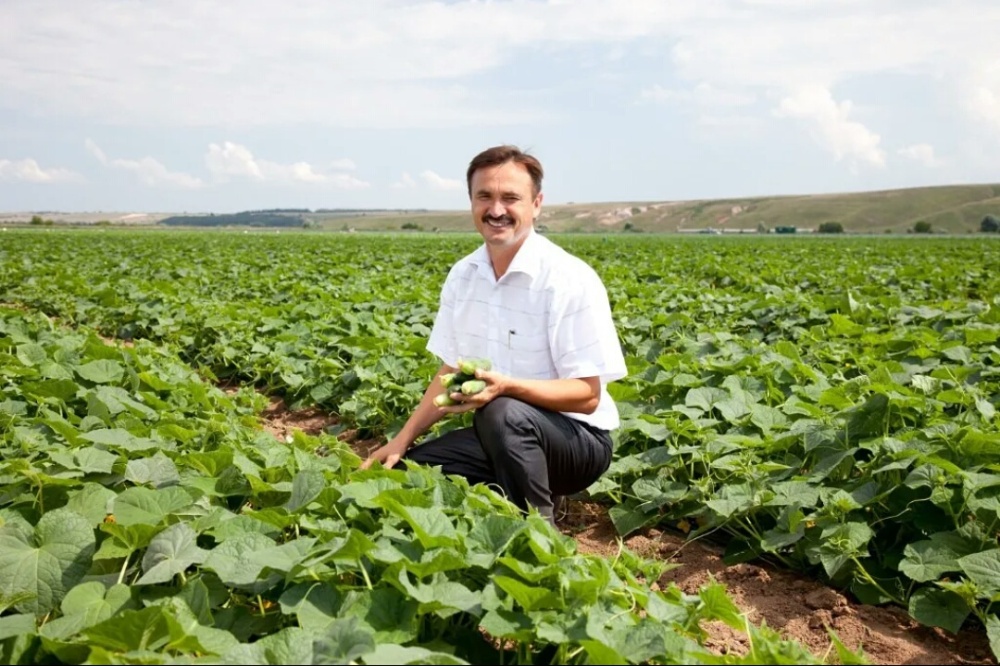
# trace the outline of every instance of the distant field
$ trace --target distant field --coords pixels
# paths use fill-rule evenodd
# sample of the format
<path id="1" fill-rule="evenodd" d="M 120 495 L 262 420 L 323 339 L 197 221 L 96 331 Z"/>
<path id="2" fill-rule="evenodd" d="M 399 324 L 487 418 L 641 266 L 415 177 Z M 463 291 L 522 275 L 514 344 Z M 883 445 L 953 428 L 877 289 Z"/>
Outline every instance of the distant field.
<path id="1" fill-rule="evenodd" d="M 545 206 L 538 223 L 551 232 L 636 232 L 659 233 L 697 232 L 711 229 L 723 232 L 751 232 L 789 225 L 804 233 L 818 228 L 822 223 L 837 222 L 849 233 L 907 233 L 920 221 L 929 223 L 934 232 L 957 234 L 977 232 L 985 215 L 1000 217 L 1000 184 L 977 184 L 851 193 L 674 201 L 578 203 Z M 204 220 L 206 226 L 307 226 L 330 231 L 463 231 L 472 230 L 467 210 L 427 211 L 397 210 L 348 211 L 326 210 L 314 212 L 281 212 L 255 218 L 243 214 L 176 218 L 170 213 L 89 212 L 78 213 L 22 212 L 0 214 L 0 225 L 28 225 L 34 214 L 54 224 L 153 226 L 164 224 L 190 225 L 192 219 Z M 273 224 L 277 217 L 283 224 Z"/>

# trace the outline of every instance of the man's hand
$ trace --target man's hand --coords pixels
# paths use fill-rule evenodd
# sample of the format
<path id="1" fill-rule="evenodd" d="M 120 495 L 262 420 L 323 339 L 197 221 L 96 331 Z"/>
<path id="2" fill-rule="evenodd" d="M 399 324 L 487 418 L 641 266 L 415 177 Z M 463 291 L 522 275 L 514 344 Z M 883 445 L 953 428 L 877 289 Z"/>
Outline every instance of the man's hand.
<path id="1" fill-rule="evenodd" d="M 485 405 L 497 397 L 505 394 L 510 378 L 505 375 L 496 372 L 477 369 L 474 378 L 485 381 L 486 385 L 484 389 L 478 393 L 470 395 L 459 393 L 450 393 L 449 396 L 458 404 L 438 408 L 444 413 L 457 414 L 476 409 Z"/>
<path id="2" fill-rule="evenodd" d="M 394 439 L 371 453 L 368 458 L 361 463 L 360 469 L 367 469 L 376 461 L 381 462 L 384 468 L 392 468 L 402 457 L 408 448 L 407 444 L 403 441 Z"/>

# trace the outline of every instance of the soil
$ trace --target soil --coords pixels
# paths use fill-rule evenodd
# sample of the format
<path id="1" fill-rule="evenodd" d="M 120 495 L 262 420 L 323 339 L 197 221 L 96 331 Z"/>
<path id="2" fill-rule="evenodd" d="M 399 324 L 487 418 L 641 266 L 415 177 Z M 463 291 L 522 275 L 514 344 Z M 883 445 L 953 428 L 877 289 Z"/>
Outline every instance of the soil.
<path id="1" fill-rule="evenodd" d="M 724 564 L 721 546 L 703 541 L 687 541 L 683 534 L 648 527 L 624 539 L 624 545 L 637 554 L 675 564 L 658 582 L 661 589 L 673 583 L 690 595 L 712 580 L 723 583 L 737 606 L 755 624 L 765 623 L 787 639 L 796 639 L 820 659 L 835 662 L 828 627 L 851 650 L 861 649 L 871 664 L 996 664 L 984 629 L 969 622 L 958 635 L 921 625 L 900 608 L 863 605 L 806 575 L 762 563 Z M 605 507 L 595 502 L 566 499 L 559 522 L 560 530 L 576 539 L 580 552 L 613 557 L 618 552 L 619 538 Z M 315 409 L 289 411 L 280 399 L 274 399 L 262 415 L 264 427 L 282 441 L 296 428 L 315 436 L 337 423 L 336 418 Z M 718 621 L 704 626 L 710 637 L 706 645 L 718 654 L 746 654 L 746 638 Z M 377 440 L 358 439 L 355 432 L 347 431 L 338 436 L 363 458 L 383 443 Z"/>

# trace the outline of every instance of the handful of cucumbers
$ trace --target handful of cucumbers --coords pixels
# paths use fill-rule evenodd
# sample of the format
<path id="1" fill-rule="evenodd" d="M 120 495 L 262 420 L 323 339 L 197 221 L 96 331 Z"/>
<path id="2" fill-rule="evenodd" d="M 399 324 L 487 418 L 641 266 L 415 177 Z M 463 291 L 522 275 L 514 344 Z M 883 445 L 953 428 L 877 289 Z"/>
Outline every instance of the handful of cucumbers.
<path id="1" fill-rule="evenodd" d="M 441 375 L 440 382 L 446 388 L 445 392 L 435 397 L 434 404 L 439 407 L 449 406 L 457 404 L 450 396 L 454 393 L 461 393 L 465 395 L 472 395 L 483 391 L 486 385 L 485 381 L 475 379 L 475 373 L 477 369 L 489 371 L 492 367 L 491 360 L 482 358 L 474 358 L 470 359 L 460 359 L 457 364 L 459 372 Z"/>

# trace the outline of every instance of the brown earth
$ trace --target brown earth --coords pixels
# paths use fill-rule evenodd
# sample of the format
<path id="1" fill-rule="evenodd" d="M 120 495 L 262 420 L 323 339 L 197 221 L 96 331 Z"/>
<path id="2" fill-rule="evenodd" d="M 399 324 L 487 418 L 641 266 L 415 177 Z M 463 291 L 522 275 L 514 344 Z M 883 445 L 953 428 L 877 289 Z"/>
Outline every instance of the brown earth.
<path id="1" fill-rule="evenodd" d="M 862 605 L 808 576 L 762 563 L 727 565 L 722 560 L 722 547 L 703 541 L 687 541 L 683 535 L 650 527 L 623 539 L 626 546 L 638 555 L 679 565 L 666 572 L 658 582 L 662 588 L 673 582 L 690 595 L 713 579 L 725 585 L 732 599 L 753 624 L 765 623 L 787 639 L 797 640 L 818 657 L 832 662 L 836 659 L 827 630 L 828 626 L 849 649 L 862 650 L 866 659 L 873 664 L 996 664 L 984 630 L 970 623 L 957 635 L 918 624 L 903 608 Z M 613 557 L 619 550 L 619 537 L 604 507 L 594 502 L 567 499 L 559 522 L 560 530 L 576 539 L 580 552 Z M 262 415 L 264 427 L 282 441 L 296 428 L 315 436 L 337 422 L 336 418 L 315 409 L 289 411 L 280 399 L 274 399 Z M 721 654 L 747 652 L 746 637 L 718 621 L 704 627 L 710 636 L 706 646 Z M 339 436 L 362 458 L 381 445 L 379 440 L 360 440 L 350 430 Z"/>

